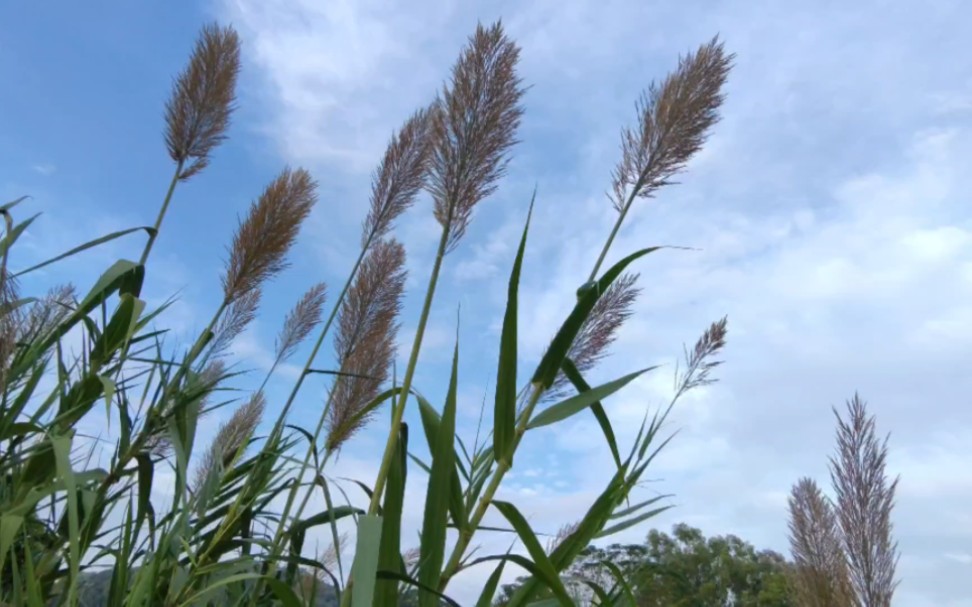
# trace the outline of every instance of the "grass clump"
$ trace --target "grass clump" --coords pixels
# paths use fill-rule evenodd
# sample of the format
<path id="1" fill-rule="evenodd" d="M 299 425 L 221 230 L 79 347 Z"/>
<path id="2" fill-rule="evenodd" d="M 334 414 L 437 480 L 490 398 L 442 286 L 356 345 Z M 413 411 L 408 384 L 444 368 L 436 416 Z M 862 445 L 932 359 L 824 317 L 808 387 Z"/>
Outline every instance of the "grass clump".
<path id="1" fill-rule="evenodd" d="M 254 392 L 224 401 L 235 380 L 229 345 L 259 314 L 262 291 L 288 264 L 288 255 L 317 199 L 316 182 L 304 168 L 285 168 L 257 197 L 235 232 L 221 279 L 222 297 L 203 331 L 176 357 L 162 343 L 165 306 L 151 310 L 141 298 L 153 249 L 180 183 L 202 174 L 227 138 L 240 63 L 240 39 L 232 27 L 205 26 L 165 108 L 165 144 L 176 167 L 153 226 L 116 233 L 72 249 L 71 255 L 137 231 L 149 234 L 137 262 L 121 258 L 86 290 L 60 286 L 37 300 L 19 292 L 18 278 L 53 261 L 14 273 L 10 253 L 31 220 L 17 222 L 20 199 L 0 207 L 5 222 L 0 269 L 0 603 L 19 605 L 78 605 L 90 572 L 108 577 L 105 601 L 112 606 L 297 605 L 310 603 L 319 583 L 342 605 L 391 605 L 406 597 L 423 606 L 447 603 L 451 580 L 472 566 L 495 568 L 478 604 L 491 603 L 504 567 L 512 562 L 530 573 L 509 599 L 511 605 L 525 605 L 543 591 L 562 604 L 572 604 L 560 578 L 591 541 L 641 523 L 660 511 L 654 499 L 632 505 L 630 498 L 653 458 L 668 441 L 657 436 L 672 406 L 685 392 L 706 383 L 726 340 L 726 320 L 715 321 L 687 354 L 675 397 L 668 406 L 646 417 L 633 444 L 619 445 L 602 402 L 650 368 L 592 387 L 584 379 L 623 328 L 639 290 L 630 265 L 658 247 L 642 248 L 602 271 L 607 255 L 635 200 L 656 195 L 701 147 L 717 116 L 732 58 L 716 38 L 681 59 L 676 71 L 649 89 L 637 105 L 637 126 L 623 131 L 621 156 L 612 181 L 617 219 L 574 303 L 528 381 L 518 378 L 517 325 L 519 290 L 532 206 L 523 209 L 526 223 L 510 275 L 489 438 L 468 450 L 456 434 L 457 342 L 445 403 L 430 403 L 413 383 L 442 267 L 474 219 L 474 210 L 497 190 L 515 149 L 525 89 L 517 72 L 520 50 L 499 22 L 475 29 L 441 91 L 402 124 L 375 170 L 356 260 L 339 290 L 315 283 L 296 302 L 277 338 L 272 367 Z M 555 424 L 590 409 L 614 458 L 602 491 L 582 518 L 545 548 L 516 505 L 495 498 L 520 446 L 533 429 Z M 389 386 L 405 287 L 405 248 L 392 237 L 394 222 L 427 192 L 441 230 L 407 364 Z M 355 479 L 369 494 L 363 503 L 347 497 L 326 473 L 332 457 L 381 411 L 389 413 L 388 433 L 375 479 Z M 292 420 L 291 410 L 307 379 L 318 375 L 323 344 L 332 337 L 335 371 L 317 423 Z M 489 510 L 500 512 L 529 554 L 475 555 L 471 547 Z M 111 455 L 102 467 L 93 464 L 77 425 L 103 405 L 119 431 Z M 429 475 L 419 547 L 403 549 L 401 523 L 405 487 L 419 473 Z M 311 350 L 285 400 L 270 403 L 263 388 L 306 338 Z M 236 406 L 209 446 L 197 445 L 198 424 L 215 407 Z M 418 408 L 431 460 L 418 462 L 408 449 L 417 431 L 404 422 L 408 407 Z M 318 527 L 331 530 L 331 556 L 312 555 L 304 540 Z M 353 561 L 343 563 L 338 522 L 352 519 L 356 530 Z M 152 498 L 161 469 L 175 472 L 168 505 Z M 613 604 L 629 604 L 621 578 L 597 590 Z M 320 494 L 328 506 L 320 512 L 306 512 L 312 496 Z M 82 343 L 78 356 L 64 343 Z"/>

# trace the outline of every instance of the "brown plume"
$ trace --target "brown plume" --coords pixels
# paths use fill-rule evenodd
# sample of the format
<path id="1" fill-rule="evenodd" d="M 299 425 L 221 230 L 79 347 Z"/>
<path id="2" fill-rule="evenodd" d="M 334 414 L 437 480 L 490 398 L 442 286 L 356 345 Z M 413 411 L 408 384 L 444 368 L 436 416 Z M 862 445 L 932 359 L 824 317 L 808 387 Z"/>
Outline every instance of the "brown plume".
<path id="1" fill-rule="evenodd" d="M 325 448 L 334 451 L 368 421 L 370 415 L 361 415 L 362 410 L 378 393 L 380 387 L 386 380 L 395 349 L 395 342 L 398 326 L 397 321 L 406 275 L 404 268 L 405 252 L 401 244 L 392 240 L 379 242 L 366 257 L 341 308 L 335 347 L 338 362 L 343 375 L 337 378 L 328 415 L 328 437 Z"/>
<path id="2" fill-rule="evenodd" d="M 675 399 L 679 398 L 685 392 L 701 386 L 708 385 L 716 381 L 710 377 L 711 370 L 722 364 L 722 361 L 710 360 L 715 356 L 725 347 L 727 331 L 727 316 L 711 324 L 697 341 L 692 351 L 685 351 L 685 369 L 677 381 L 678 386 Z"/>
<path id="3" fill-rule="evenodd" d="M 218 358 L 210 361 L 200 372 L 191 374 L 186 389 L 187 394 L 191 399 L 198 399 L 199 420 L 203 419 L 210 411 L 207 405 L 218 385 L 227 377 L 225 363 Z M 166 426 L 164 424 L 157 427 L 155 432 L 149 436 L 146 442 L 146 450 L 150 453 L 159 457 L 165 458 L 171 453 L 172 447 L 171 438 Z M 163 416 L 171 412 L 171 410 L 161 412 Z"/>
<path id="4" fill-rule="evenodd" d="M 18 291 L 15 279 L 8 274 L 6 266 L 6 255 L 0 265 L 0 389 L 5 389 L 8 370 L 15 352 L 18 333 L 24 323 L 23 314 L 19 308 L 14 308 L 13 304 L 18 300 Z"/>
<path id="5" fill-rule="evenodd" d="M 568 351 L 568 356 L 581 373 L 590 370 L 608 354 L 607 349 L 615 341 L 618 330 L 632 314 L 632 306 L 641 290 L 635 286 L 638 274 L 624 274 L 614 281 L 597 301 L 595 305 Z M 545 395 L 546 399 L 556 399 L 562 397 L 567 392 L 569 379 L 561 372 Z"/>
<path id="6" fill-rule="evenodd" d="M 382 237 L 387 233 L 395 219 L 410 207 L 418 193 L 425 186 L 431 149 L 431 116 L 435 109 L 435 105 L 418 111 L 410 117 L 390 142 L 383 158 L 376 169 L 372 179 L 372 189 L 369 212 L 363 227 L 362 246 Z"/>
<path id="7" fill-rule="evenodd" d="M 520 102 L 523 92 L 515 70 L 520 50 L 504 33 L 501 23 L 497 22 L 487 29 L 480 24 L 452 70 L 451 86 L 445 87 L 432 119 L 434 147 L 430 164 L 430 179 L 429 190 L 434 200 L 435 217 L 447 232 L 449 251 L 453 248 L 465 232 L 476 204 L 496 190 L 496 181 L 504 174 L 510 148 L 516 143 L 515 136 L 523 112 Z"/>
<path id="8" fill-rule="evenodd" d="M 53 286 L 42 299 L 33 304 L 20 325 L 18 332 L 17 341 L 27 342 L 46 334 L 62 322 L 67 315 L 73 310 L 76 304 L 76 288 L 71 284 Z"/>
<path id="9" fill-rule="evenodd" d="M 286 255 L 296 238 L 302 223 L 309 214 L 316 201 L 316 185 L 307 171 L 285 169 L 264 191 L 258 200 L 252 204 L 246 220 L 240 224 L 234 237 L 227 269 L 223 279 L 225 301 L 229 302 L 256 288 L 266 280 L 287 267 Z"/>
<path id="10" fill-rule="evenodd" d="M 834 408 L 837 421 L 837 454 L 830 459 L 831 478 L 836 496 L 836 514 L 850 573 L 850 580 L 859 603 L 868 607 L 889 607 L 897 584 L 895 573 L 898 557 L 897 542 L 893 540 L 891 517 L 898 480 L 889 482 L 886 475 L 887 437 L 883 442 L 877 438 L 875 419 L 867 414 L 866 403 L 856 394 L 847 404 L 848 417 L 845 421 Z"/>
<path id="11" fill-rule="evenodd" d="M 233 28 L 209 24 L 202 29 L 187 67 L 175 80 L 172 94 L 165 107 L 166 130 L 165 139 L 171 159 L 184 164 L 178 179 L 185 180 L 208 166 L 210 152 L 225 139 L 235 101 L 235 89 L 240 66 L 240 46 L 238 34 Z"/>
<path id="12" fill-rule="evenodd" d="M 850 607 L 854 605 L 845 557 L 841 545 L 840 533 L 832 506 L 811 478 L 803 478 L 793 487 L 789 501 L 789 538 L 794 565 L 790 571 L 791 585 L 796 595 L 797 603 L 803 607 Z"/>
<path id="13" fill-rule="evenodd" d="M 257 287 L 244 293 L 232 301 L 220 319 L 214 333 L 215 335 L 211 343 L 211 356 L 220 356 L 254 319 L 259 306 L 262 294 L 261 288 Z"/>
<path id="14" fill-rule="evenodd" d="M 638 125 L 636 131 L 626 128 L 622 131 L 622 159 L 613 173 L 614 206 L 620 212 L 636 197 L 650 197 L 654 191 L 670 182 L 671 177 L 682 170 L 690 159 L 702 146 L 710 129 L 719 119 L 718 110 L 725 98 L 721 91 L 730 70 L 733 56 L 726 54 L 717 36 L 694 53 L 680 59 L 678 69 L 667 77 L 659 87 L 654 82 L 637 103 Z"/>
<path id="15" fill-rule="evenodd" d="M 247 445 L 262 417 L 266 402 L 262 390 L 254 393 L 248 401 L 235 410 L 229 420 L 221 425 L 216 436 L 205 453 L 197 468 L 193 490 L 198 491 L 214 471 L 230 465 L 241 449 Z"/>
<path id="16" fill-rule="evenodd" d="M 287 315 L 283 326 L 277 338 L 275 346 L 276 359 L 278 362 L 290 357 L 299 345 L 320 321 L 323 307 L 326 300 L 326 285 L 322 282 L 313 286 L 304 294 L 291 311 Z"/>

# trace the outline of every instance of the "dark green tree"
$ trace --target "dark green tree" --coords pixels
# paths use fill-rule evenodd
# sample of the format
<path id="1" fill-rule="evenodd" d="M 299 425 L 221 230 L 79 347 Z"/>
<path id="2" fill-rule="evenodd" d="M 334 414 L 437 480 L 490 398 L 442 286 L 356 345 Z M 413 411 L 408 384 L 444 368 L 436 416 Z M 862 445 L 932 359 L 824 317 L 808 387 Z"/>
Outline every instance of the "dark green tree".
<path id="1" fill-rule="evenodd" d="M 706 538 L 701 531 L 684 524 L 674 526 L 671 535 L 655 530 L 650 532 L 644 544 L 612 545 L 605 548 L 588 547 L 564 576 L 564 582 L 579 604 L 590 604 L 595 596 L 587 583 L 592 582 L 608 592 L 616 585 L 616 577 L 607 563 L 615 565 L 632 589 L 638 607 L 787 607 L 794 605 L 787 582 L 786 573 L 789 565 L 782 555 L 768 550 L 759 551 L 752 545 L 733 535 Z M 502 605 L 510 598 L 522 579 L 515 584 L 504 586 L 498 604 Z"/>

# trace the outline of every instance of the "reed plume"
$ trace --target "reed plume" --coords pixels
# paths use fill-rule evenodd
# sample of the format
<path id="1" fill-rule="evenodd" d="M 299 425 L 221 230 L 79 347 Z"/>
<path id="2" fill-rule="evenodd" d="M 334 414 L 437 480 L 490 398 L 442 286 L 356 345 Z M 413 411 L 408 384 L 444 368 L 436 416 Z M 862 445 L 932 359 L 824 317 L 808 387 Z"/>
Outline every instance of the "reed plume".
<path id="1" fill-rule="evenodd" d="M 395 340 L 398 328 L 397 318 L 400 311 L 406 273 L 404 269 L 405 250 L 396 240 L 379 242 L 366 257 L 341 308 L 335 345 L 336 356 L 342 373 L 337 379 L 331 399 L 333 404 L 328 411 L 328 436 L 325 447 L 329 451 L 336 450 L 370 419 L 370 415 L 361 415 L 363 409 L 378 393 L 380 387 L 386 380 L 395 349 Z"/>
<path id="2" fill-rule="evenodd" d="M 669 183 L 672 177 L 683 169 L 691 158 L 704 144 L 709 130 L 719 119 L 718 110 L 724 99 L 722 89 L 732 65 L 733 55 L 727 55 L 721 42 L 716 37 L 695 52 L 679 59 L 678 69 L 666 77 L 660 86 L 652 83 L 636 104 L 638 119 L 637 129 L 624 128 L 622 132 L 622 157 L 613 174 L 613 205 L 622 213 L 635 197 L 650 197 L 659 188 Z"/>
<path id="3" fill-rule="evenodd" d="M 225 373 L 226 369 L 225 364 L 222 360 L 217 359 L 211 361 L 198 373 L 197 380 L 200 391 L 205 392 L 205 396 L 208 397 L 217 388 L 219 383 L 226 377 Z"/>
<path id="4" fill-rule="evenodd" d="M 16 347 L 18 335 L 24 324 L 22 311 L 14 306 L 18 298 L 18 291 L 15 279 L 8 274 L 6 264 L 6 254 L 4 254 L 0 268 L 0 389 L 5 390 L 8 372 Z"/>
<path id="5" fill-rule="evenodd" d="M 220 317 L 219 322 L 214 332 L 214 337 L 211 344 L 210 356 L 215 357 L 221 356 L 231 344 L 246 328 L 254 319 L 259 306 L 263 291 L 258 287 L 245 292 L 233 300 L 227 308 L 225 313 Z"/>
<path id="6" fill-rule="evenodd" d="M 44 335 L 61 323 L 64 319 L 74 308 L 76 304 L 76 290 L 73 284 L 64 284 L 51 287 L 43 298 L 32 305 L 18 328 L 17 335 L 17 341 L 26 343 L 40 336 Z"/>
<path id="7" fill-rule="evenodd" d="M 343 532 L 337 538 L 336 543 L 332 541 L 325 550 L 318 555 L 318 560 L 325 568 L 330 569 L 336 565 L 339 559 L 339 555 L 347 543 L 349 537 L 347 532 Z M 331 582 L 328 578 L 323 577 L 318 578 L 325 583 Z"/>
<path id="8" fill-rule="evenodd" d="M 199 420 L 203 419 L 210 411 L 208 405 L 213 393 L 227 376 L 225 363 L 221 359 L 217 358 L 212 360 L 199 372 L 190 376 L 190 382 L 187 388 L 187 395 L 194 400 L 198 400 Z M 171 452 L 172 446 L 171 437 L 166 426 L 162 425 L 154 428 L 152 433 L 147 437 L 145 451 L 161 458 L 166 458 Z M 159 413 L 163 417 L 171 413 L 171 409 L 167 407 Z"/>
<path id="9" fill-rule="evenodd" d="M 897 542 L 892 539 L 891 512 L 893 508 L 898 479 L 888 482 L 885 470 L 887 453 L 887 436 L 882 442 L 877 437 L 875 419 L 867 414 L 866 403 L 856 394 L 847 404 L 848 417 L 845 421 L 835 408 L 834 413 L 837 420 L 837 454 L 830 458 L 831 477 L 836 496 L 836 515 L 849 568 L 851 583 L 859 604 L 869 607 L 889 607 L 898 582 L 894 579 L 898 557 Z"/>
<path id="10" fill-rule="evenodd" d="M 789 539 L 794 565 L 789 574 L 791 585 L 800 607 L 852 607 L 854 603 L 845 556 L 842 549 L 840 532 L 832 505 L 812 479 L 803 477 L 793 488 L 788 501 L 789 509 Z"/>
<path id="11" fill-rule="evenodd" d="M 441 98 L 432 114 L 432 134 L 434 142 L 430 166 L 429 190 L 434 200 L 434 215 L 447 233 L 448 250 L 453 249 L 466 230 L 476 204 L 495 191 L 497 181 L 505 172 L 510 149 L 516 142 L 515 135 L 523 112 L 520 101 L 524 91 L 516 72 L 520 49 L 504 33 L 500 21 L 486 29 L 480 23 L 452 69 L 451 86 L 444 87 Z"/>
<path id="12" fill-rule="evenodd" d="M 286 255 L 296 238 L 302 223 L 309 214 L 316 201 L 316 184 L 307 171 L 300 169 L 292 171 L 288 168 L 269 184 L 257 201 L 251 204 L 248 216 L 239 226 L 234 236 L 226 271 L 222 279 L 225 300 L 227 304 L 256 288 L 266 280 L 287 267 Z"/>
<path id="13" fill-rule="evenodd" d="M 710 378 L 710 372 L 716 367 L 723 363 L 711 359 L 725 347 L 727 331 L 727 316 L 717 321 L 712 323 L 698 340 L 691 351 L 685 350 L 685 371 L 681 374 L 676 373 L 677 392 L 675 397 L 676 401 L 684 393 L 695 388 L 711 384 L 717 380 Z"/>
<path id="14" fill-rule="evenodd" d="M 620 328 L 632 313 L 632 307 L 641 290 L 635 286 L 638 274 L 624 274 L 614 281 L 597 301 L 568 351 L 568 356 L 581 373 L 587 372 L 603 359 L 608 353 L 607 349 L 614 341 Z M 568 389 L 569 380 L 561 372 L 543 397 L 547 399 L 556 399 L 564 396 Z"/>
<path id="15" fill-rule="evenodd" d="M 222 424 L 196 470 L 195 481 L 192 486 L 194 491 L 198 491 L 212 474 L 230 465 L 242 449 L 247 445 L 262 417 L 266 402 L 262 391 L 257 391 L 242 405 L 236 409 L 228 421 Z"/>
<path id="16" fill-rule="evenodd" d="M 314 285 L 303 295 L 286 317 L 283 325 L 275 343 L 275 358 L 278 363 L 290 357 L 299 345 L 321 321 L 322 310 L 326 300 L 326 285 L 322 282 Z"/>
<path id="17" fill-rule="evenodd" d="M 174 82 L 172 94 L 165 107 L 166 132 L 165 141 L 170 157 L 182 167 L 177 179 L 186 180 L 206 167 L 212 150 L 225 139 L 234 107 L 236 82 L 240 68 L 240 47 L 239 36 L 233 28 L 210 24 L 203 27 L 187 66 Z"/>
<path id="18" fill-rule="evenodd" d="M 547 555 L 551 555 L 562 543 L 579 529 L 580 524 L 579 520 L 574 522 L 562 525 L 554 536 L 549 539 L 546 547 Z"/>
<path id="19" fill-rule="evenodd" d="M 420 561 L 421 555 L 420 547 L 413 547 L 404 551 L 402 555 L 402 559 L 404 563 L 406 571 L 410 571 L 418 565 Z"/>
<path id="20" fill-rule="evenodd" d="M 413 203 L 417 195 L 425 185 L 432 146 L 431 129 L 431 116 L 438 110 L 434 104 L 428 108 L 421 109 L 411 116 L 392 138 L 381 161 L 373 174 L 372 180 L 369 212 L 365 220 L 362 232 L 362 246 L 367 247 L 372 240 L 384 238 L 395 219 L 407 210 Z"/>

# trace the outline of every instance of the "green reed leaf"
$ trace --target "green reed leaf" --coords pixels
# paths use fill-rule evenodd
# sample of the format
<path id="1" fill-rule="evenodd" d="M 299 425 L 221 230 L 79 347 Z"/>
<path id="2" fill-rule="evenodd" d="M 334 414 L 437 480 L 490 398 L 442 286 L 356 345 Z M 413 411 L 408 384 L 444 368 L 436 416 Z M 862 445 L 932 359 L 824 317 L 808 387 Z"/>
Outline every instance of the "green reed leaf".
<path id="1" fill-rule="evenodd" d="M 507 465 L 512 465 L 512 450 L 515 437 L 517 383 L 518 291 L 521 269 L 536 192 L 534 192 L 509 281 L 507 301 L 501 337 L 494 408 L 494 425 L 493 432 L 494 455 L 497 461 L 506 460 Z"/>
<path id="2" fill-rule="evenodd" d="M 69 556 L 68 563 L 70 574 L 68 585 L 68 604 L 72 604 L 76 598 L 77 584 L 79 580 L 81 553 L 79 536 L 80 532 L 76 481 L 72 465 L 70 460 L 71 442 L 71 436 L 51 436 L 50 441 L 55 457 L 58 475 L 65 484 L 69 533 Z"/>
<path id="3" fill-rule="evenodd" d="M 591 313 L 598 299 L 632 262 L 643 256 L 655 251 L 663 247 L 650 247 L 636 252 L 626 257 L 607 270 L 601 278 L 589 285 L 585 285 L 578 293 L 578 300 L 573 310 L 558 331 L 536 369 L 531 383 L 541 385 L 545 390 L 552 385 L 571 346 L 584 323 Z"/>
<path id="4" fill-rule="evenodd" d="M 21 271 L 14 275 L 18 277 L 22 276 L 87 250 L 116 239 L 138 231 L 145 231 L 150 234 L 152 228 L 148 226 L 142 226 L 114 232 L 85 243 L 57 256 Z"/>
<path id="5" fill-rule="evenodd" d="M 19 238 L 26 229 L 40 214 L 39 213 L 15 225 L 9 233 L 5 234 L 4 238 L 0 242 L 0 257 L 6 254 Z M 15 274 L 14 278 L 20 274 Z"/>
<path id="6" fill-rule="evenodd" d="M 384 571 L 399 571 L 404 574 L 401 552 L 401 521 L 407 476 L 408 425 L 402 422 L 399 433 L 398 451 L 392 461 L 383 498 L 383 523 L 378 568 Z M 376 586 L 377 605 L 394 605 L 398 598 L 398 585 L 394 580 L 379 579 Z"/>
<path id="7" fill-rule="evenodd" d="M 420 545 L 421 565 L 419 571 L 419 581 L 431 588 L 438 587 L 444 559 L 447 525 L 447 516 L 451 492 L 450 488 L 455 472 L 455 423 L 457 402 L 458 338 L 454 350 L 449 386 L 441 420 L 436 434 L 434 447 L 432 451 L 431 473 L 429 478 Z M 421 607 L 435 607 L 435 595 L 427 592 L 420 592 L 419 601 Z"/>
<path id="8" fill-rule="evenodd" d="M 613 428 L 601 402 L 597 401 L 590 405 L 591 410 L 601 428 L 615 461 L 616 466 L 620 468 L 621 464 L 620 456 Z M 566 377 L 575 387 L 579 393 L 584 393 L 591 390 L 591 386 L 584 380 L 579 370 L 571 359 L 568 357 L 564 359 L 561 367 Z"/>
<path id="9" fill-rule="evenodd" d="M 574 604 L 565 589 L 557 571 L 554 567 L 529 524 L 513 503 L 493 500 L 493 504 L 503 515 L 514 528 L 527 550 L 536 566 L 536 570 L 542 581 L 554 594 L 560 601 L 561 605 L 572 607 Z"/>
<path id="10" fill-rule="evenodd" d="M 357 532 L 356 550 L 351 574 L 354 581 L 351 600 L 352 607 L 372 607 L 376 584 L 382 529 L 382 517 L 375 515 L 365 515 L 359 518 Z"/>
<path id="11" fill-rule="evenodd" d="M 565 420 L 616 392 L 641 375 L 656 367 L 649 367 L 604 384 L 566 399 L 539 412 L 527 425 L 527 429 L 534 429 Z"/>
<path id="12" fill-rule="evenodd" d="M 423 396 L 413 391 L 419 403 L 420 416 L 430 453 L 434 453 L 438 442 L 438 434 L 441 423 L 441 418 L 434 408 Z M 462 486 L 458 470 L 454 470 L 449 487 L 449 511 L 454 521 L 457 526 L 465 526 L 467 522 L 466 507 L 462 497 Z M 410 458 L 431 475 L 431 467 L 410 454 Z M 462 463 L 456 459 L 456 467 L 461 469 Z"/>
<path id="13" fill-rule="evenodd" d="M 490 576 L 485 584 L 478 600 L 475 607 L 491 607 L 496 592 L 505 566 L 506 561 L 501 561 Z"/>

